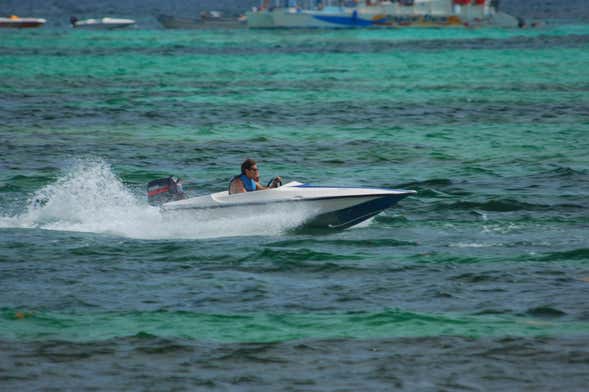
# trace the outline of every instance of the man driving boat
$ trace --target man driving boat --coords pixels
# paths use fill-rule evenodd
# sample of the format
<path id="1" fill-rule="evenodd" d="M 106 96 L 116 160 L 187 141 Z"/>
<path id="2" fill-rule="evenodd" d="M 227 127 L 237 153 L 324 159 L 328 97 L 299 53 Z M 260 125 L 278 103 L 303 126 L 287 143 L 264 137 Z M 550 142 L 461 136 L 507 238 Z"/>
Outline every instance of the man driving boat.
<path id="1" fill-rule="evenodd" d="M 229 187 L 229 194 L 248 192 L 260 190 L 266 190 L 272 188 L 277 188 L 282 181 L 281 177 L 275 177 L 269 185 L 268 187 L 262 186 L 259 182 L 259 170 L 255 161 L 248 158 L 241 164 L 241 174 L 234 177 L 231 181 Z"/>

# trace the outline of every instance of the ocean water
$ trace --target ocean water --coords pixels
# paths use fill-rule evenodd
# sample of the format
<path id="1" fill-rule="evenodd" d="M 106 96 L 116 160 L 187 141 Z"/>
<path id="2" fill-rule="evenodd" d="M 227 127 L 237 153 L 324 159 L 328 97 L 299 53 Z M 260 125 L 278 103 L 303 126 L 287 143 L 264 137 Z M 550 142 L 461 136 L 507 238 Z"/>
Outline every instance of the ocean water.
<path id="1" fill-rule="evenodd" d="M 353 30 L 346 31 L 144 30 L 89 32 L 54 29 L 0 32 L 0 389 L 40 390 L 389 391 L 587 390 L 589 373 L 589 25 L 567 25 L 525 30 L 463 29 Z M 146 203 L 145 184 L 152 179 L 174 174 L 186 180 L 185 190 L 194 195 L 223 190 L 246 156 L 257 159 L 263 182 L 278 174 L 288 181 L 413 189 L 418 193 L 360 226 L 334 233 L 303 233 L 290 230 L 305 217 L 280 211 L 228 220 L 164 215 Z"/>

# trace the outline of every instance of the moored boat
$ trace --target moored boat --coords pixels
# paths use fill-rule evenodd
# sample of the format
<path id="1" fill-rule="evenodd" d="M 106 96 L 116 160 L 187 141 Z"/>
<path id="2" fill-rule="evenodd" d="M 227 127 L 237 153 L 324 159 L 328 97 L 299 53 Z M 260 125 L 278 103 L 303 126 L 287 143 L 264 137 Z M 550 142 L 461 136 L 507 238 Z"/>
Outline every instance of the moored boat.
<path id="1" fill-rule="evenodd" d="M 137 24 L 134 20 L 130 19 L 126 19 L 114 18 L 107 17 L 96 19 L 88 19 L 80 20 L 73 16 L 70 18 L 70 22 L 74 28 L 78 28 L 96 30 L 108 30 L 128 27 Z"/>
<path id="2" fill-rule="evenodd" d="M 202 20 L 195 18 L 185 18 L 168 15 L 162 14 L 155 17 L 158 21 L 164 28 L 171 29 L 198 29 L 203 27 Z"/>
<path id="3" fill-rule="evenodd" d="M 46 19 L 41 18 L 27 17 L 19 17 L 15 15 L 12 15 L 8 17 L 0 17 L 0 28 L 35 28 L 43 26 L 46 22 Z"/>
<path id="4" fill-rule="evenodd" d="M 199 18 L 179 17 L 161 14 L 156 18 L 162 26 L 168 29 L 200 29 L 213 27 L 222 28 L 226 28 L 239 27 L 240 23 L 242 23 L 239 19 L 231 17 L 225 17 L 220 11 L 204 11 L 200 13 Z"/>
<path id="5" fill-rule="evenodd" d="M 497 10 L 498 0 L 395 0 L 391 1 L 361 0 L 351 2 L 329 1 L 296 1 L 290 0 L 285 4 L 278 0 L 271 6 L 269 0 L 263 0 L 260 7 L 254 9 L 246 14 L 248 26 L 252 28 L 339 28 L 362 27 L 404 27 L 408 26 L 419 27 L 487 26 L 517 27 L 519 23 L 518 19 Z"/>

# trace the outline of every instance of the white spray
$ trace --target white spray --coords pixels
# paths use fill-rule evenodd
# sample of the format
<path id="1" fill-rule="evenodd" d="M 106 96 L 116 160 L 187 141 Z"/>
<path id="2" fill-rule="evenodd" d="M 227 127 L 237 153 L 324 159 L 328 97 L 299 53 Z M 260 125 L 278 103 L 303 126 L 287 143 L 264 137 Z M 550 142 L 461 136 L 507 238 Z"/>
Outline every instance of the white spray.
<path id="1" fill-rule="evenodd" d="M 61 177 L 53 183 L 47 185 L 32 195 L 24 212 L 13 216 L 0 216 L 0 227 L 41 228 L 39 229 L 98 233 L 144 239 L 192 239 L 218 237 L 252 235 L 279 235 L 303 222 L 309 212 L 303 211 L 278 211 L 274 210 L 262 215 L 255 215 L 242 214 L 238 217 L 232 218 L 216 219 L 206 214 L 163 214 L 159 208 L 148 205 L 144 195 L 138 196 L 132 193 L 112 171 L 110 165 L 100 160 L 78 161 Z"/>

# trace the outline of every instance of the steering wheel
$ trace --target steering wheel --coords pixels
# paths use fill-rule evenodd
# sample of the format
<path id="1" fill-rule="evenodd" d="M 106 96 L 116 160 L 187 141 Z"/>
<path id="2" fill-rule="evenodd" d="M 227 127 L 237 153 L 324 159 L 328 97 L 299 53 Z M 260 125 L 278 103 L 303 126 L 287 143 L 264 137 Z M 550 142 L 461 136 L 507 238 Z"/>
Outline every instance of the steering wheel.
<path id="1" fill-rule="evenodd" d="M 275 177 L 271 179 L 268 183 L 266 187 L 270 187 L 274 181 L 277 177 Z M 282 186 L 282 181 L 278 181 L 276 182 L 277 186 L 278 187 Z"/>

